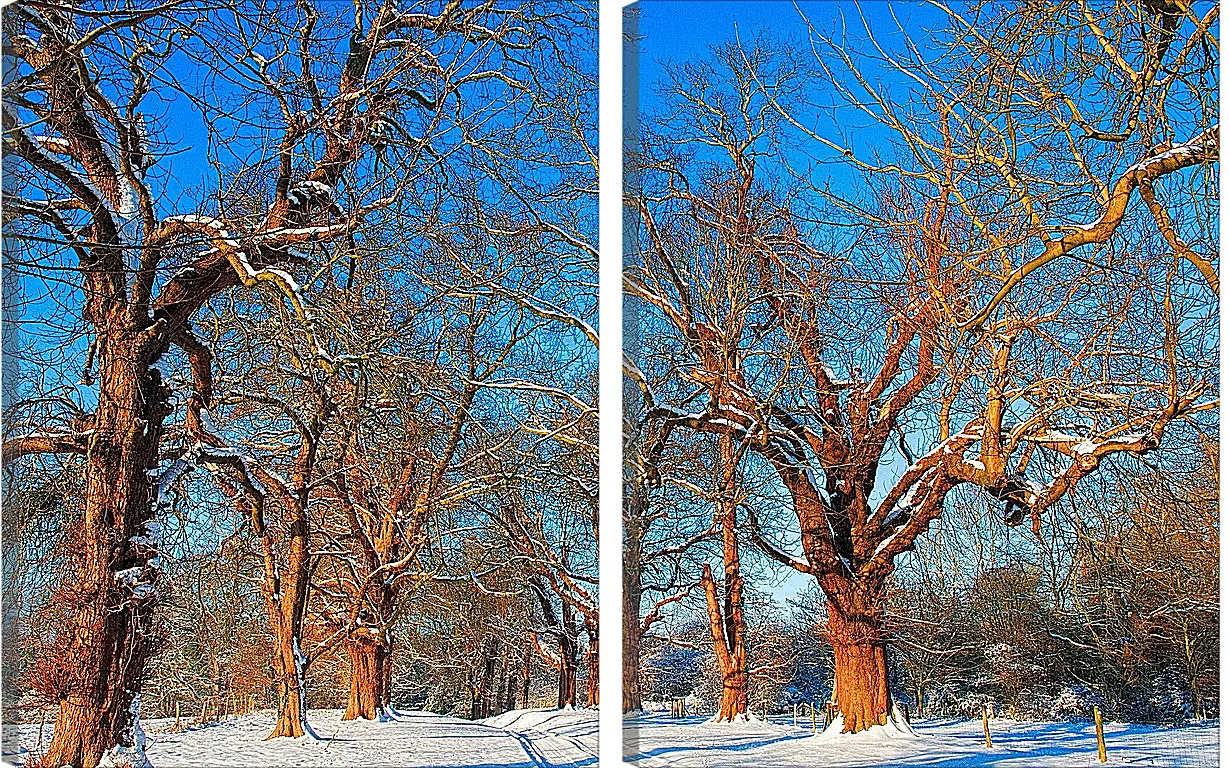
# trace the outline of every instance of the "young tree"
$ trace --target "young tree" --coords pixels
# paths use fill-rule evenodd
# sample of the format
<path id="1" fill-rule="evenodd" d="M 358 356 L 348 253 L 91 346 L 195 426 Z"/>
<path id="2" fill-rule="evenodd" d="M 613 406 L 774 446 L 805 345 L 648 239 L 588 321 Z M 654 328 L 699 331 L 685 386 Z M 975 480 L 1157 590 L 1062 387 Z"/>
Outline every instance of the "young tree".
<path id="1" fill-rule="evenodd" d="M 401 340 L 392 348 L 364 355 L 376 364 L 365 366 L 360 386 L 350 388 L 343 429 L 336 440 L 340 469 L 326 483 L 337 517 L 324 533 L 330 542 L 328 559 L 318 580 L 327 604 L 324 612 L 337 640 L 344 641 L 351 662 L 350 691 L 344 719 L 390 719 L 395 624 L 421 582 L 441 576 L 437 541 L 448 537 L 450 524 L 440 517 L 500 479 L 474 469 L 472 452 L 480 454 L 488 446 L 466 444 L 478 387 L 495 369 L 476 351 L 479 329 L 490 320 L 489 301 L 462 300 L 455 323 L 446 323 L 433 343 L 437 357 L 450 357 L 461 370 L 452 370 L 429 359 L 414 363 L 415 351 Z M 505 350 L 493 345 L 491 357 L 497 361 Z"/>
<path id="2" fill-rule="evenodd" d="M 732 434 L 724 433 L 718 437 L 718 449 L 716 466 L 715 519 L 721 531 L 724 579 L 720 596 L 708 562 L 703 564 L 701 584 L 704 590 L 712 640 L 723 684 L 721 701 L 715 720 L 719 722 L 734 722 L 748 718 L 748 660 L 743 600 L 744 580 L 741 573 L 738 537 L 737 512 L 740 502 L 736 481 L 741 449 L 745 449 L 745 442 L 736 447 Z"/>
<path id="3" fill-rule="evenodd" d="M 674 458 L 667 450 L 674 427 L 648 415 L 653 411 L 635 405 L 633 398 L 624 398 L 629 411 L 637 416 L 626 420 L 633 425 L 624 435 L 626 476 L 623 516 L 624 537 L 622 582 L 623 618 L 622 690 L 624 712 L 639 712 L 642 705 L 641 691 L 642 651 L 653 627 L 666 618 L 670 607 L 687 598 L 695 587 L 694 576 L 688 576 L 684 561 L 698 544 L 713 537 L 712 520 L 694 509 L 694 499 L 688 499 L 677 504 L 667 497 L 675 490 L 664 486 L 677 484 L 668 481 Z M 643 390 L 646 403 L 654 402 L 647 384 Z M 634 362 L 625 361 L 625 369 L 638 373 Z M 689 483 L 685 494 L 691 495 Z"/>

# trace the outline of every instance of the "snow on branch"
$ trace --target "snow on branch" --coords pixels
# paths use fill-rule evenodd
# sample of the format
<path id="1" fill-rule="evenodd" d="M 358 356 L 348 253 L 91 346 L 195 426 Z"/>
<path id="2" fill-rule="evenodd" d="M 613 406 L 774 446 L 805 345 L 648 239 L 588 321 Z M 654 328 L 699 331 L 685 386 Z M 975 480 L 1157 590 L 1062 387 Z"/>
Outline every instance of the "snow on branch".
<path id="1" fill-rule="evenodd" d="M 64 453 L 83 454 L 87 452 L 90 438 L 93 434 L 93 429 L 79 432 L 34 432 L 5 439 L 2 447 L 3 464 L 6 465 L 27 455 L 49 453 Z"/>
<path id="2" fill-rule="evenodd" d="M 467 380 L 464 383 L 477 387 L 489 389 L 495 389 L 530 392 L 544 394 L 557 399 L 565 400 L 573 405 L 583 413 L 596 413 L 597 409 L 591 404 L 573 394 L 562 389 L 524 380 L 488 381 Z"/>
<path id="3" fill-rule="evenodd" d="M 806 560 L 798 556 L 790 554 L 763 536 L 756 514 L 748 506 L 748 527 L 753 542 L 768 556 L 775 561 L 802 573 L 813 574 L 814 570 Z"/>
<path id="4" fill-rule="evenodd" d="M 1044 233 L 1040 235 L 1044 244 L 1043 252 L 1024 263 L 1008 276 L 998 291 L 981 310 L 960 325 L 962 330 L 969 330 L 983 325 L 1020 281 L 1039 268 L 1085 245 L 1104 243 L 1111 237 L 1125 217 L 1132 193 L 1140 186 L 1168 174 L 1190 166 L 1215 162 L 1219 155 L 1219 125 L 1215 124 L 1190 140 L 1162 152 L 1147 157 L 1129 167 L 1113 186 L 1102 214 L 1096 221 L 1071 227 L 1058 239 Z"/>

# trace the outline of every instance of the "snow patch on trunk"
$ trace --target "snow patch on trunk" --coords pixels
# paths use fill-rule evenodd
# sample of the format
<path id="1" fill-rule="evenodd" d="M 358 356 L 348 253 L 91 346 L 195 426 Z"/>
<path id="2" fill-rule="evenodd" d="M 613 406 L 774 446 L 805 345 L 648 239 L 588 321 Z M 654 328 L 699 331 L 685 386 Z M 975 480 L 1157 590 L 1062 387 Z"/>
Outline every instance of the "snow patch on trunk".
<path id="1" fill-rule="evenodd" d="M 138 691 L 129 707 L 129 713 L 131 717 L 128 735 L 131 745 L 114 745 L 103 754 L 98 764 L 98 768 L 153 768 L 146 754 L 147 737 L 140 723 L 140 694 Z"/>

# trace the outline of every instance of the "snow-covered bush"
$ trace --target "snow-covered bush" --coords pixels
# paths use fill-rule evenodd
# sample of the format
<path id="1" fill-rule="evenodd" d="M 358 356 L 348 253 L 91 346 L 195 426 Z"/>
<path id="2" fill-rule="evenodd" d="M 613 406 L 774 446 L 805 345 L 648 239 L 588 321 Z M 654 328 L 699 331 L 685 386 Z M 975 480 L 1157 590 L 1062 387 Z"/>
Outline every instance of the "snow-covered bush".
<path id="1" fill-rule="evenodd" d="M 962 716 L 968 718 L 980 718 L 984 707 L 996 703 L 994 697 L 980 693 L 968 693 L 955 704 L 955 711 Z"/>
<path id="2" fill-rule="evenodd" d="M 1048 708 L 1044 715 L 1045 719 L 1058 720 L 1082 720 L 1092 718 L 1094 707 L 1105 707 L 1104 697 L 1087 687 L 1080 685 L 1064 687 L 1057 696 L 1053 697 Z"/>

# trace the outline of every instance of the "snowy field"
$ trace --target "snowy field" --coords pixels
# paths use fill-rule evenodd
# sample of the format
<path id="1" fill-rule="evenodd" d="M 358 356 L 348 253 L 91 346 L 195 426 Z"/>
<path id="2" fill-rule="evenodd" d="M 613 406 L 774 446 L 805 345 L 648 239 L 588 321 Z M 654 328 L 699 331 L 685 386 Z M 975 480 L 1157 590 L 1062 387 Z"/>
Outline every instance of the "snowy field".
<path id="1" fill-rule="evenodd" d="M 993 749 L 986 749 L 981 721 L 923 720 L 914 724 L 917 737 L 878 731 L 854 736 L 812 735 L 810 728 L 794 728 L 790 719 L 773 718 L 773 724 L 706 725 L 701 717 L 672 719 L 661 713 L 625 720 L 624 749 L 625 758 L 645 768 L 671 766 L 705 768 L 745 766 L 759 768 L 867 768 L 874 766 L 948 768 L 1053 768 L 1075 766 L 1098 766 L 1094 726 L 1090 723 L 1025 722 L 1000 719 L 991 720 Z M 1108 749 L 1108 765 L 1153 766 L 1172 768 L 1213 768 L 1218 765 L 1218 724 L 1173 729 L 1148 726 L 1106 723 L 1104 727 Z"/>
<path id="2" fill-rule="evenodd" d="M 261 768 L 346 766 L 414 768 L 530 768 L 595 766 L 597 762 L 597 712 L 593 711 L 521 710 L 476 722 L 424 712 L 406 712 L 395 722 L 341 721 L 342 710 L 312 710 L 308 719 L 321 739 L 263 741 L 273 726 L 272 712 L 259 713 L 221 723 L 176 733 L 167 731 L 174 721 L 151 720 L 144 723 L 150 742 L 147 753 L 155 768 L 186 766 L 197 768 L 252 766 Z M 35 749 L 38 741 L 38 725 L 4 725 L 4 763 L 22 766 L 25 757 L 20 748 Z M 51 737 L 49 725 L 43 737 Z"/>

